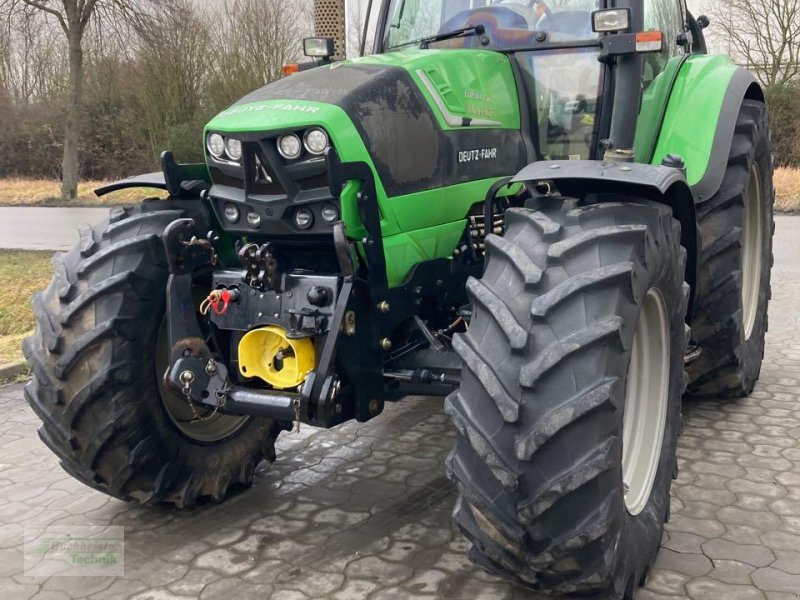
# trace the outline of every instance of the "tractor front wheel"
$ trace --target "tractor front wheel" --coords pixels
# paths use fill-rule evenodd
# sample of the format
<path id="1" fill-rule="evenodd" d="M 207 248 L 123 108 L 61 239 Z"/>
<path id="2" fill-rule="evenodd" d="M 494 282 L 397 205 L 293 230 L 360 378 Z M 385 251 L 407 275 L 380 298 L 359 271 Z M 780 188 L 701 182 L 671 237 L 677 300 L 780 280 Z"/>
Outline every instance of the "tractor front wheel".
<path id="1" fill-rule="evenodd" d="M 165 323 L 165 293 L 168 274 L 162 239 L 163 231 L 171 221 L 187 216 L 190 202 L 153 201 L 133 210 L 117 211 L 103 226 L 82 229 L 80 245 L 53 258 L 55 276 L 47 290 L 33 298 L 37 325 L 34 335 L 24 341 L 24 352 L 34 374 L 24 391 L 27 401 L 43 422 L 38 435 L 60 459 L 63 468 L 81 482 L 114 497 L 138 503 L 169 502 L 181 508 L 191 506 L 204 497 L 221 502 L 235 486 L 249 485 L 260 460 L 274 460 L 274 442 L 281 428 L 271 420 L 211 414 L 203 408 L 192 407 L 184 398 L 165 388 L 162 379 L 168 365 L 168 346 Z"/>
<path id="2" fill-rule="evenodd" d="M 572 207 L 567 199 L 537 199 L 537 207 L 507 210 L 505 236 L 487 236 L 487 260 L 484 278 L 467 283 L 474 313 L 468 331 L 453 342 L 464 364 L 460 389 L 447 398 L 446 409 L 460 434 L 446 466 L 460 493 L 453 518 L 472 545 L 470 557 L 487 570 L 535 590 L 600 597 L 631 597 L 654 561 L 669 512 L 669 490 L 676 467 L 676 446 L 680 425 L 680 402 L 685 383 L 683 358 L 688 332 L 684 320 L 689 288 L 684 283 L 685 250 L 680 246 L 680 226 L 667 206 L 640 199 Z"/>

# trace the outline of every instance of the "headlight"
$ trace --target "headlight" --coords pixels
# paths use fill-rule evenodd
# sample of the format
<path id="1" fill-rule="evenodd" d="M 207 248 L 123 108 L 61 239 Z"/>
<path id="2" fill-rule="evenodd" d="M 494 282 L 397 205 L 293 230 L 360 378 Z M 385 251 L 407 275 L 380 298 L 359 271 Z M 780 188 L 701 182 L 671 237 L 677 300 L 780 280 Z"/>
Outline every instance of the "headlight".
<path id="1" fill-rule="evenodd" d="M 598 10 L 592 13 L 592 24 L 594 32 L 616 32 L 627 31 L 630 26 L 630 9 L 625 8 L 619 9 L 610 9 Z"/>
<path id="2" fill-rule="evenodd" d="M 255 227 L 259 227 L 261 223 L 261 217 L 257 213 L 253 211 L 249 211 L 247 215 L 247 221 L 251 226 Z"/>
<path id="3" fill-rule="evenodd" d="M 225 145 L 228 157 L 235 161 L 239 161 L 242 157 L 243 152 L 242 149 L 242 144 L 240 140 L 232 138 L 228 138 Z"/>
<path id="4" fill-rule="evenodd" d="M 216 158 L 223 158 L 225 151 L 225 141 L 221 134 L 213 133 L 208 136 L 207 141 L 207 147 L 210 153 Z"/>
<path id="5" fill-rule="evenodd" d="M 339 219 L 339 212 L 337 207 L 333 204 L 327 204 L 323 206 L 321 212 L 321 216 L 324 221 L 328 223 L 333 223 Z"/>
<path id="6" fill-rule="evenodd" d="M 297 227 L 304 230 L 308 229 L 312 227 L 314 222 L 314 218 L 313 214 L 310 209 L 304 208 L 299 208 L 295 213 L 294 218 L 294 222 Z"/>
<path id="7" fill-rule="evenodd" d="M 287 159 L 294 160 L 300 156 L 302 149 L 302 145 L 299 137 L 294 134 L 290 134 L 280 137 L 278 140 L 278 148 L 280 155 Z"/>
<path id="8" fill-rule="evenodd" d="M 240 212 L 237 206 L 229 203 L 224 206 L 224 212 L 223 210 L 224 217 L 227 221 L 233 224 L 237 223 L 240 218 Z"/>
<path id="9" fill-rule="evenodd" d="M 323 154 L 329 144 L 329 139 L 327 133 L 323 130 L 319 128 L 312 128 L 305 133 L 304 140 L 304 144 L 307 151 L 312 154 L 317 155 Z"/>

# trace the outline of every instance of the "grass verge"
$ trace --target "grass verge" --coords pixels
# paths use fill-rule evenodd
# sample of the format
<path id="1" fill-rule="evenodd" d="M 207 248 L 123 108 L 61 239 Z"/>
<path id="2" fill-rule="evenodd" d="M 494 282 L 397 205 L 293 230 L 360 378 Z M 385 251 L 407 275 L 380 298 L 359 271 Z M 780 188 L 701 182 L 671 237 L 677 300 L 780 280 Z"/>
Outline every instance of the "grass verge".
<path id="1" fill-rule="evenodd" d="M 136 203 L 145 198 L 164 195 L 161 190 L 146 188 L 134 188 L 118 191 L 99 198 L 92 192 L 106 183 L 102 181 L 85 181 L 79 184 L 78 191 L 78 198 L 71 202 L 64 202 L 60 197 L 60 182 L 56 181 L 19 178 L 0 179 L 0 206 L 27 206 L 44 207 L 53 206 L 92 207 L 115 206 Z"/>
<path id="2" fill-rule="evenodd" d="M 790 168 L 780 167 L 775 170 L 774 177 L 774 183 L 776 191 L 776 211 L 790 213 L 800 213 L 800 168 Z"/>
<path id="3" fill-rule="evenodd" d="M 0 250 L 0 280 L 3 284 L 0 288 L 0 364 L 22 360 L 21 341 L 32 332 L 35 326 L 35 320 L 31 304 L 33 295 L 46 287 L 51 277 L 50 261 L 53 252 L 37 252 Z"/>

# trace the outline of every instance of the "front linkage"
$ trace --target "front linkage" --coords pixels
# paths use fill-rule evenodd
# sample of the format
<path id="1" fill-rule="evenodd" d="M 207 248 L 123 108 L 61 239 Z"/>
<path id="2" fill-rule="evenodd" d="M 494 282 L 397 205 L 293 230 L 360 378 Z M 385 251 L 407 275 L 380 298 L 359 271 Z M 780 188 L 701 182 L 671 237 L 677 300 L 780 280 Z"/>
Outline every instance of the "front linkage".
<path id="1" fill-rule="evenodd" d="M 324 415 L 323 422 L 331 416 L 324 409 L 335 401 L 340 384 L 331 367 L 336 337 L 327 333 L 339 330 L 344 319 L 345 307 L 353 286 L 353 275 L 333 276 L 316 276 L 287 274 L 283 288 L 254 287 L 247 271 L 224 269 L 214 272 L 215 289 L 235 291 L 237 310 L 213 315 L 211 321 L 225 329 L 249 329 L 248 325 L 280 325 L 291 338 L 325 335 L 321 358 L 316 368 L 308 373 L 298 391 L 253 389 L 232 383 L 227 365 L 210 348 L 197 317 L 198 312 L 192 291 L 192 274 L 202 269 L 216 266 L 217 258 L 212 243 L 196 236 L 193 219 L 180 219 L 171 223 L 164 232 L 164 244 L 170 271 L 167 290 L 167 312 L 171 365 L 165 377 L 167 384 L 190 401 L 227 414 L 260 416 L 285 421 L 309 421 L 309 407 L 314 406 L 317 416 Z M 261 259 L 267 262 L 269 256 L 261 253 Z M 333 307 L 315 306 L 312 301 Z"/>
<path id="2" fill-rule="evenodd" d="M 334 243 L 339 273 L 323 274 L 295 271 L 283 272 L 270 244 L 244 244 L 238 252 L 243 268 L 220 268 L 215 248 L 208 236 L 202 238 L 193 219 L 177 219 L 166 228 L 163 239 L 170 274 L 167 287 L 167 312 L 170 359 L 164 382 L 191 404 L 225 414 L 257 416 L 329 427 L 353 418 L 363 422 L 382 412 L 384 402 L 413 393 L 444 396 L 458 386 L 458 362 L 453 353 L 436 339 L 416 313 L 426 297 L 435 296 L 438 302 L 463 303 L 465 280 L 473 272 L 446 259 L 417 267 L 406 285 L 390 290 L 387 283 L 376 191 L 372 172 L 365 163 L 341 163 L 332 151 L 327 156 L 332 190 L 341 190 L 347 181 L 358 180 L 363 187 L 357 197 L 367 233 L 360 243 L 367 264 L 359 263 L 357 246 L 347 240 L 342 222 L 334 227 Z M 192 284 L 196 273 L 212 270 L 212 310 L 207 310 L 208 321 L 218 330 L 230 332 L 240 351 L 236 358 L 226 363 L 212 333 L 201 325 Z M 258 368 L 270 369 L 273 380 L 283 382 L 270 388 L 254 386 L 247 373 L 254 374 Z M 263 356 L 265 347 L 274 349 L 277 335 L 283 347 L 275 352 L 273 361 L 255 369 L 247 354 Z M 410 319 L 418 335 L 395 336 L 400 323 Z"/>

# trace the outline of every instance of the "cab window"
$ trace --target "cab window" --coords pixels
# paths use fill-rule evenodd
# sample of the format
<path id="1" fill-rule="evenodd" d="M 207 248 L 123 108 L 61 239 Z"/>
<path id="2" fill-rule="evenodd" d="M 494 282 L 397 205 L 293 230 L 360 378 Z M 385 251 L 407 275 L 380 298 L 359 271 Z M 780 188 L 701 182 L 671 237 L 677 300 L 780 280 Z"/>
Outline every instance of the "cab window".
<path id="1" fill-rule="evenodd" d="M 591 26 L 591 13 L 599 6 L 597 0 L 391 0 L 384 37 L 386 50 L 402 49 L 414 44 L 418 45 L 421 38 L 427 37 L 480 24 L 486 26 L 484 40 L 474 37 L 457 38 L 438 42 L 430 47 L 441 48 L 478 48 L 500 50 L 530 48 L 533 44 L 537 33 L 545 33 L 550 42 L 590 40 L 597 37 Z"/>
<path id="2" fill-rule="evenodd" d="M 670 59 L 685 52 L 684 48 L 678 45 L 678 36 L 685 31 L 685 20 L 682 0 L 644 0 L 644 30 L 659 30 L 663 33 L 664 47 L 660 53 L 652 53 L 646 54 L 643 75 L 643 88 L 647 89 L 657 76 L 665 70 Z"/>

